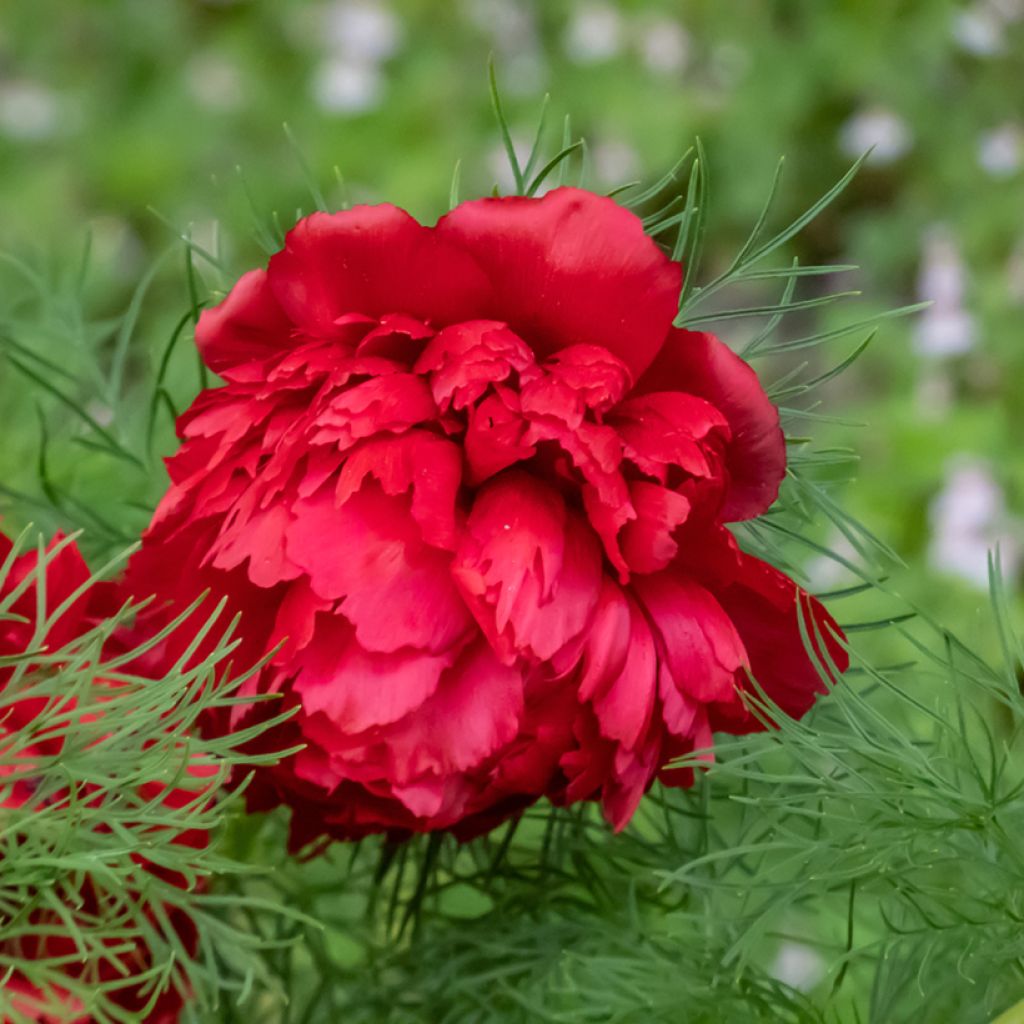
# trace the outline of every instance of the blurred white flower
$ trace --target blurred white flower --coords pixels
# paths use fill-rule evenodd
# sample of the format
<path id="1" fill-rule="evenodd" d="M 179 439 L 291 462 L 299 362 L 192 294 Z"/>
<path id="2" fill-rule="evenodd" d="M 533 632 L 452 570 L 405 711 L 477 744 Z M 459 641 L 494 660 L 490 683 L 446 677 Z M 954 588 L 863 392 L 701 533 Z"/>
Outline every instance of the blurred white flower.
<path id="1" fill-rule="evenodd" d="M 133 229 L 128 221 L 118 216 L 100 216 L 92 219 L 89 226 L 90 238 L 90 258 L 95 265 L 123 280 L 131 280 L 141 272 L 147 256 L 145 245 Z"/>
<path id="2" fill-rule="evenodd" d="M 685 70 L 690 61 L 692 48 L 691 37 L 682 25 L 670 18 L 658 18 L 647 23 L 641 31 L 638 42 L 641 56 L 647 68 L 653 72 L 668 75 L 678 74 Z"/>
<path id="3" fill-rule="evenodd" d="M 994 11 L 1007 23 L 1012 23 L 1021 20 L 1024 16 L 1024 0 L 989 0 L 989 6 Z"/>
<path id="4" fill-rule="evenodd" d="M 805 568 L 806 577 L 811 591 L 816 593 L 860 583 L 859 577 L 840 561 L 825 554 L 821 554 L 809 560 Z M 826 543 L 827 549 L 855 567 L 863 561 L 847 537 L 838 530 L 833 529 Z"/>
<path id="5" fill-rule="evenodd" d="M 465 0 L 464 6 L 468 19 L 489 36 L 499 59 L 499 84 L 503 93 L 518 95 L 535 94 L 543 88 L 548 76 L 546 61 L 540 41 L 535 17 L 532 8 L 521 0 Z"/>
<path id="6" fill-rule="evenodd" d="M 712 77 L 720 87 L 728 89 L 733 87 L 745 77 L 751 66 L 751 56 L 748 50 L 737 42 L 727 41 L 716 46 L 711 53 L 710 68 Z"/>
<path id="7" fill-rule="evenodd" d="M 641 161 L 638 153 L 631 145 L 623 140 L 609 139 L 597 143 L 589 150 L 596 177 L 601 184 L 610 187 L 616 187 L 636 178 L 641 170 Z"/>
<path id="8" fill-rule="evenodd" d="M 623 30 L 622 20 L 617 8 L 608 3 L 590 2 L 578 6 L 566 29 L 564 46 L 569 57 L 579 63 L 596 63 L 614 58 L 621 51 Z"/>
<path id="9" fill-rule="evenodd" d="M 1007 266 L 1007 290 L 1011 301 L 1017 304 L 1024 304 L 1024 237 L 1016 245 L 1009 258 Z"/>
<path id="10" fill-rule="evenodd" d="M 1004 572 L 1009 576 L 1015 575 L 1020 565 L 1020 524 L 1013 521 L 1007 511 L 1004 493 L 986 463 L 972 457 L 959 456 L 949 464 L 943 488 L 931 503 L 929 512 L 932 534 L 928 552 L 929 561 L 933 568 L 959 577 L 980 588 L 988 587 L 988 553 L 998 545 Z"/>
<path id="11" fill-rule="evenodd" d="M 1019 124 L 1010 122 L 982 135 L 978 145 L 978 160 L 981 167 L 993 177 L 1010 177 L 1020 169 L 1024 155 L 1024 132 Z"/>
<path id="12" fill-rule="evenodd" d="M 493 176 L 494 181 L 502 193 L 511 193 L 515 191 L 516 185 L 515 178 L 504 145 L 497 142 L 490 150 L 487 156 L 487 165 Z M 515 154 L 521 168 L 524 168 L 529 158 L 532 141 L 520 136 L 513 136 L 512 142 Z M 542 195 L 552 187 L 555 187 L 550 179 L 546 187 L 542 187 L 537 194 Z"/>
<path id="13" fill-rule="evenodd" d="M 780 947 L 774 963 L 768 971 L 772 976 L 787 985 L 800 991 L 807 992 L 814 988 L 823 977 L 826 970 L 826 964 L 822 956 L 812 948 L 795 942 L 784 942 Z"/>
<path id="14" fill-rule="evenodd" d="M 196 54 L 185 67 L 185 80 L 190 93 L 201 106 L 214 111 L 227 112 L 239 109 L 245 102 L 245 85 L 241 72 L 236 64 L 218 53 Z"/>
<path id="15" fill-rule="evenodd" d="M 925 236 L 917 285 L 918 299 L 933 303 L 918 319 L 915 334 L 915 347 L 920 354 L 934 358 L 950 357 L 965 353 L 973 347 L 976 339 L 976 326 L 974 317 L 965 309 L 966 273 L 958 246 L 944 225 L 932 226 Z"/>
<path id="16" fill-rule="evenodd" d="M 61 111 L 59 102 L 55 93 L 42 84 L 25 79 L 0 81 L 0 132 L 14 140 L 31 142 L 43 140 L 53 136 L 60 126 Z"/>
<path id="17" fill-rule="evenodd" d="M 323 42 L 339 56 L 346 56 L 363 64 L 383 61 L 393 56 L 401 46 L 403 34 L 402 24 L 396 15 L 384 5 L 368 0 L 336 0 L 325 8 L 323 29 L 324 33 Z"/>
<path id="18" fill-rule="evenodd" d="M 879 107 L 869 107 L 854 113 L 840 128 L 839 144 L 842 152 L 851 157 L 858 157 L 873 147 L 867 163 L 883 166 L 896 161 L 908 152 L 912 144 L 912 137 L 907 124 L 900 116 L 889 110 Z"/>
<path id="19" fill-rule="evenodd" d="M 379 66 L 374 62 L 354 61 L 344 57 L 332 57 L 321 62 L 315 72 L 312 87 L 313 99 L 325 112 L 341 114 L 359 114 L 373 109 L 381 103 L 384 82 Z"/>
<path id="20" fill-rule="evenodd" d="M 976 323 L 974 317 L 962 308 L 946 309 L 933 306 L 923 312 L 918 322 L 915 334 L 915 342 L 917 350 L 920 354 L 935 358 L 950 357 L 964 354 L 973 348 L 976 338 Z"/>
<path id="21" fill-rule="evenodd" d="M 990 5 L 983 3 L 977 3 L 955 14 L 953 24 L 953 37 L 962 49 L 976 56 L 983 57 L 991 57 L 1003 52 L 1005 45 L 1005 28 L 1003 20 L 997 11 Z"/>

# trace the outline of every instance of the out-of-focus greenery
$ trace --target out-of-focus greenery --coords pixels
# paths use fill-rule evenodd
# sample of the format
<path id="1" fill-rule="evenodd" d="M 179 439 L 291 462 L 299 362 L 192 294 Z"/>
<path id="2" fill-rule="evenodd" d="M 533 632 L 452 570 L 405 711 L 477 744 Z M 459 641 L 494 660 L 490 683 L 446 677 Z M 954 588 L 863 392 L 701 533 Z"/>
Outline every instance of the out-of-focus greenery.
<path id="1" fill-rule="evenodd" d="M 923 298 L 953 292 L 931 324 L 940 333 L 958 317 L 974 318 L 970 349 L 954 357 L 924 356 L 914 345 L 921 323 L 886 325 L 868 357 L 833 387 L 829 410 L 868 428 L 828 427 L 829 440 L 858 448 L 862 466 L 847 499 L 917 569 L 906 585 L 964 622 L 978 604 L 980 589 L 926 563 L 932 536 L 929 514 L 953 458 L 983 460 L 1011 510 L 1024 494 L 1024 459 L 1018 454 L 1024 414 L 1014 383 L 1024 372 L 1024 348 L 1018 338 L 1024 304 L 1024 128 L 1019 83 L 1024 77 L 1024 5 L 1018 0 L 863 0 L 823 3 L 816 0 L 529 2 L 525 0 L 349 0 L 265 3 L 108 0 L 101 4 L 7 4 L 0 19 L 0 246 L 43 267 L 63 266 L 69 289 L 80 246 L 91 231 L 92 250 L 85 294 L 98 319 L 121 312 L 135 283 L 175 236 L 168 222 L 209 248 L 217 223 L 226 267 L 220 285 L 263 256 L 252 238 L 253 215 L 277 211 L 283 225 L 311 203 L 299 151 L 331 203 L 391 200 L 428 219 L 444 211 L 454 160 L 461 159 L 462 195 L 481 194 L 506 177 L 485 87 L 487 56 L 494 53 L 513 129 L 528 142 L 544 91 L 552 93 L 553 123 L 566 111 L 588 143 L 589 184 L 600 189 L 664 171 L 699 134 L 709 155 L 713 183 L 709 264 L 726 261 L 756 215 L 779 155 L 787 156 L 777 215 L 786 220 L 835 181 L 857 153 L 874 143 L 874 155 L 842 200 L 795 244 L 800 258 L 859 263 L 854 279 L 876 309 L 915 300 L 928 251 L 939 252 Z M 4 365 L 0 402 L 6 426 L 1 466 L 6 486 L 32 490 L 39 431 L 10 366 Z M 160 349 L 185 303 L 178 260 L 148 294 L 132 351 Z M 974 532 L 1003 541 L 1011 577 L 1020 527 L 998 508 Z M 49 351 L 64 366 L 76 359 L 61 342 Z M 729 341 L 743 338 L 736 324 L 719 327 Z M 13 279 L 0 288 L 9 310 Z"/>

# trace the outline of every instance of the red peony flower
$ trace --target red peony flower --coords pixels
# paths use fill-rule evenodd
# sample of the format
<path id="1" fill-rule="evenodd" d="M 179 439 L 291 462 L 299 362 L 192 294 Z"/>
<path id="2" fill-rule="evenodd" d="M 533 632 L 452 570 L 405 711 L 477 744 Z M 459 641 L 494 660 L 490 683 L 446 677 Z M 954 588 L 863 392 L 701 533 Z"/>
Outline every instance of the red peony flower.
<path id="1" fill-rule="evenodd" d="M 245 274 L 220 306 L 203 312 L 195 337 L 204 360 L 227 384 L 202 393 L 177 426 L 184 445 L 168 462 L 172 483 L 129 570 L 128 588 L 184 602 L 209 587 L 243 613 L 244 655 L 254 658 L 281 645 L 253 685 L 299 707 L 290 727 L 306 749 L 260 775 L 250 806 L 291 805 L 293 844 L 321 835 L 352 837 L 384 830 L 483 830 L 545 795 L 557 802 L 599 799 L 614 827 L 622 828 L 655 778 L 686 785 L 686 773 L 664 771 L 669 760 L 710 743 L 712 731 L 758 728 L 742 697 L 752 675 L 785 711 L 800 716 L 825 687 L 801 640 L 798 607 L 836 671 L 847 665 L 837 628 L 822 607 L 777 570 L 740 550 L 725 524 L 763 514 L 776 497 L 787 459 L 778 416 L 751 368 L 712 335 L 674 329 L 682 272 L 644 232 L 640 220 L 610 199 L 565 187 L 540 198 L 495 198 L 461 204 L 431 229 L 388 205 L 311 216 L 298 223 L 267 268 Z M 267 711 L 262 702 L 213 727 L 226 730 Z"/>
<path id="2" fill-rule="evenodd" d="M 45 662 L 34 659 L 60 649 L 88 631 L 107 609 L 108 589 L 101 583 L 82 589 L 91 575 L 75 544 L 58 534 L 48 548 L 44 574 L 38 572 L 38 554 L 33 551 L 15 558 L 11 541 L 0 533 L 0 589 L 0 658 L 19 658 L 31 671 L 17 683 L 13 667 L 0 668 L 0 873 L 4 872 L 4 853 L 24 840 L 14 813 L 38 796 L 43 768 L 61 756 L 67 736 L 72 733 L 76 716 L 96 715 L 94 708 L 86 712 L 74 697 L 59 701 L 32 692 L 32 679 L 47 671 Z M 24 891 L 0 905 L 0 971 L 6 1000 L 0 1000 L 0 1024 L 13 1020 L 86 1024 L 93 1019 L 69 990 L 51 983 L 40 987 L 40 977 L 52 978 L 52 969 L 38 976 L 8 965 L 36 961 L 62 961 L 59 977 L 81 984 L 111 983 L 108 1001 L 127 1013 L 139 1015 L 149 1008 L 145 1019 L 153 1024 L 174 1024 L 184 1003 L 179 991 L 167 987 L 152 1001 L 153 978 L 132 982 L 132 976 L 152 974 L 154 963 L 151 952 L 141 941 L 134 948 L 85 959 L 69 928 L 69 922 L 86 935 L 102 916 L 108 898 L 85 874 L 48 884 L 50 900 L 56 892 L 67 898 L 61 914 L 41 903 L 27 915 L 30 928 L 14 937 L 5 934 L 4 908 L 26 903 Z M 196 791 L 149 782 L 139 789 L 142 803 L 162 798 L 167 807 L 180 807 L 196 798 Z M 177 944 L 194 951 L 198 940 L 194 923 L 179 907 L 167 906 L 162 914 L 175 930 Z M 139 867 L 173 885 L 184 886 L 187 880 L 138 856 L 134 858 Z M 174 836 L 173 842 L 203 848 L 208 839 L 204 831 L 190 830 Z M 68 800 L 67 790 L 59 788 L 46 803 L 49 813 Z M 74 800 L 81 805 L 99 790 L 87 785 L 76 791 Z M 125 946 L 125 931 L 120 938 L 104 940 L 112 948 Z M 47 726 L 39 731 L 36 720 L 46 711 Z M 41 627 L 37 619 L 40 604 L 46 616 Z M 46 594 L 38 594 L 41 574 Z M 198 778 L 203 774 L 198 767 L 189 773 Z M 5 1016 L 4 1004 L 15 1016 Z"/>

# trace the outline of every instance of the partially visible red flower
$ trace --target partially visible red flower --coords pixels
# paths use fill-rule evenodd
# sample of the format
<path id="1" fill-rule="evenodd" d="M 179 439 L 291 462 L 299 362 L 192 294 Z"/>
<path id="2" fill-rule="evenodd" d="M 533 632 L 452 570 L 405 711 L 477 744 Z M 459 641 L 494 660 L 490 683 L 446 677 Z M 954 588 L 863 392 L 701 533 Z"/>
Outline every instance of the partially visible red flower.
<path id="1" fill-rule="evenodd" d="M 254 659 L 281 645 L 252 688 L 284 693 L 303 752 L 261 772 L 249 806 L 291 805 L 294 845 L 319 835 L 354 837 L 382 830 L 479 832 L 545 795 L 558 802 L 599 799 L 615 828 L 623 827 L 654 778 L 685 785 L 685 773 L 664 771 L 669 760 L 710 743 L 712 731 L 759 728 L 742 699 L 752 676 L 789 714 L 803 714 L 846 660 L 835 622 L 785 575 L 740 550 L 724 524 L 761 515 L 776 497 L 787 459 L 778 417 L 752 369 L 714 336 L 673 328 L 682 271 L 645 235 L 640 219 L 610 200 L 572 188 L 543 196 L 464 202 L 431 229 L 393 206 L 362 207 L 300 220 L 267 268 L 244 274 L 221 305 L 203 312 L 195 337 L 204 360 L 227 384 L 202 393 L 177 425 L 184 444 L 168 463 L 172 483 L 129 569 L 127 588 L 141 596 L 155 592 L 176 608 L 209 587 L 244 614 L 242 655 Z M 210 728 L 229 729 L 268 712 L 259 703 Z M 801 609 L 824 669 L 807 657 L 799 626 Z"/>
<path id="2" fill-rule="evenodd" d="M 0 565 L 9 569 L 0 582 L 0 658 L 16 658 L 30 669 L 16 681 L 14 667 L 0 668 L 0 852 L 0 874 L 3 870 L 4 850 L 20 842 L 15 813 L 38 796 L 42 772 L 60 756 L 77 717 L 96 716 L 103 700 L 110 699 L 106 683 L 96 705 L 85 710 L 77 700 L 41 696 L 31 686 L 48 668 L 43 656 L 58 651 L 87 632 L 102 614 L 107 597 L 102 583 L 83 588 L 91 575 L 75 544 L 58 534 L 49 546 L 43 572 L 35 550 L 14 559 L 12 542 L 0 533 Z M 67 897 L 64 915 L 42 905 L 28 915 L 29 928 L 18 937 L 4 937 L 4 914 L 0 908 L 0 970 L 8 1003 L 18 1017 L 5 1017 L 0 1006 L 0 1024 L 16 1019 L 58 1024 L 93 1020 L 67 988 L 52 983 L 53 969 L 40 974 L 18 970 L 8 973 L 7 963 L 61 960 L 58 976 L 69 983 L 111 984 L 107 999 L 122 1010 L 138 1015 L 149 1009 L 145 1019 L 154 1024 L 175 1024 L 183 1003 L 180 991 L 165 986 L 150 1006 L 154 980 L 144 976 L 154 968 L 152 953 L 140 940 L 132 950 L 85 957 L 66 926 L 71 918 L 85 935 L 101 920 L 111 897 L 85 875 L 72 893 L 70 877 L 50 891 Z M 139 794 L 143 801 L 160 799 L 171 808 L 196 799 L 197 790 L 146 783 Z M 195 950 L 198 938 L 193 921 L 179 908 L 168 906 L 163 911 L 183 948 Z M 172 885 L 184 886 L 186 880 L 139 856 L 134 859 L 138 867 Z M 172 842 L 201 847 L 208 841 L 205 832 L 190 830 L 174 836 Z M 94 786 L 84 786 L 75 793 L 75 801 L 103 800 Z M 46 798 L 51 811 L 68 800 L 68 790 L 59 788 Z M 103 941 L 109 947 L 123 945 L 123 939 Z M 39 624 L 40 604 L 46 618 Z M 42 976 L 52 980 L 40 988 Z M 188 774 L 202 778 L 198 768 Z"/>

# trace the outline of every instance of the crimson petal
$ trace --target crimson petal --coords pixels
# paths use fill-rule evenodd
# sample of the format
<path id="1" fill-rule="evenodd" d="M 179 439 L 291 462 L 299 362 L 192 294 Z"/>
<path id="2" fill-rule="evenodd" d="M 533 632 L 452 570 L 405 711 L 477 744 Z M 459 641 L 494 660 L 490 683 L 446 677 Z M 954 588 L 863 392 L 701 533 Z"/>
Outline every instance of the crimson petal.
<path id="1" fill-rule="evenodd" d="M 778 411 L 765 393 L 753 369 L 712 334 L 672 329 L 656 360 L 637 385 L 637 394 L 677 390 L 706 399 L 726 417 L 732 432 L 727 458 L 730 480 L 721 521 L 732 522 L 753 518 L 765 512 L 776 499 L 786 466 L 785 440 L 779 422 Z"/>
<path id="2" fill-rule="evenodd" d="M 461 204 L 437 223 L 438 235 L 462 243 L 484 269 L 494 288 L 495 306 L 493 315 L 505 321 L 543 357 L 574 344 L 599 345 L 624 361 L 635 376 L 643 372 L 654 358 L 676 313 L 681 281 L 681 266 L 671 261 L 645 233 L 640 219 L 611 199 L 575 188 L 559 188 L 538 199 L 519 197 L 490 198 Z"/>
<path id="3" fill-rule="evenodd" d="M 359 206 L 332 214 L 317 212 L 301 220 L 286 236 L 285 248 L 271 258 L 267 275 L 278 301 L 296 325 L 315 337 L 332 337 L 338 319 L 354 312 L 374 317 L 399 312 L 436 325 L 461 321 L 481 315 L 489 304 L 490 284 L 471 255 L 432 229 L 419 224 L 411 215 L 390 204 Z"/>
<path id="4" fill-rule="evenodd" d="M 293 325 L 279 305 L 269 285 L 266 271 L 259 269 L 244 274 L 220 304 L 202 311 L 196 327 L 195 340 L 204 361 L 211 370 L 228 377 L 232 368 L 280 353 L 289 346 Z"/>

